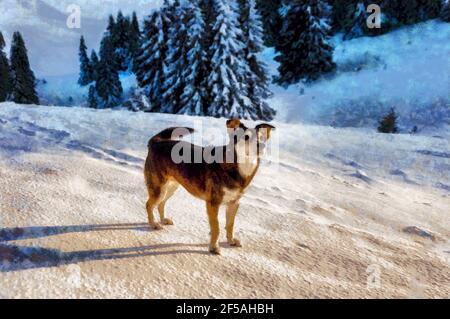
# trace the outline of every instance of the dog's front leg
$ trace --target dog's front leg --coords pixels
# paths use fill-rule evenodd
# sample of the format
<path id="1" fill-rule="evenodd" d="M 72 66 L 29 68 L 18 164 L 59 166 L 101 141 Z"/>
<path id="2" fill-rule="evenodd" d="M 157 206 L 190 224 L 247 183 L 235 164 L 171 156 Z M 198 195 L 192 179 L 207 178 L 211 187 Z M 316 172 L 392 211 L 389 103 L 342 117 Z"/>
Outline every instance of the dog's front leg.
<path id="1" fill-rule="evenodd" d="M 220 247 L 219 249 L 218 241 L 220 233 L 218 216 L 219 210 L 219 205 L 208 202 L 207 203 L 207 212 L 211 231 L 211 235 L 209 251 L 214 254 L 219 255 L 220 255 Z"/>
<path id="2" fill-rule="evenodd" d="M 153 212 L 155 205 L 156 201 L 155 198 L 152 197 L 151 196 L 147 202 L 146 207 L 148 216 L 148 220 L 151 228 L 158 230 L 162 229 L 162 226 L 158 223 L 155 221 L 154 217 Z"/>
<path id="3" fill-rule="evenodd" d="M 229 204 L 228 205 L 226 211 L 226 224 L 227 238 L 229 245 L 237 247 L 241 247 L 241 243 L 238 239 L 234 238 L 234 225 L 235 219 L 239 206 L 239 202 L 234 202 Z"/>

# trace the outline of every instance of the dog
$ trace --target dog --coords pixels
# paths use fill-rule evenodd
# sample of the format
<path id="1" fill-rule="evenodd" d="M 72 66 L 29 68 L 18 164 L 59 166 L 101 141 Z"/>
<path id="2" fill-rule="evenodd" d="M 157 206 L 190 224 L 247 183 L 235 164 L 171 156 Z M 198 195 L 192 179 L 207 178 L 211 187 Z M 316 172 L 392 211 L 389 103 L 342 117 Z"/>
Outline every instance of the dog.
<path id="1" fill-rule="evenodd" d="M 149 198 L 146 205 L 149 223 L 152 228 L 157 230 L 162 228 L 162 225 L 173 225 L 173 221 L 165 216 L 165 206 L 167 202 L 174 194 L 180 185 L 195 197 L 205 201 L 210 228 L 210 240 L 209 251 L 214 254 L 221 255 L 218 243 L 219 235 L 219 228 L 218 213 L 221 206 L 226 206 L 226 228 L 228 244 L 235 247 L 241 247 L 240 241 L 234 237 L 233 229 L 240 200 L 251 183 L 259 168 L 262 154 L 275 127 L 269 124 L 261 124 L 253 128 L 248 128 L 238 119 L 230 119 L 226 124 L 230 140 L 228 145 L 205 148 L 178 139 L 195 132 L 190 128 L 168 128 L 150 139 L 148 146 L 148 156 L 145 163 L 144 176 Z M 181 157 L 185 160 L 174 159 L 174 149 L 183 151 Z M 156 222 L 153 214 L 154 208 L 158 208 L 161 223 Z M 213 160 L 219 158 L 224 159 L 221 161 Z"/>

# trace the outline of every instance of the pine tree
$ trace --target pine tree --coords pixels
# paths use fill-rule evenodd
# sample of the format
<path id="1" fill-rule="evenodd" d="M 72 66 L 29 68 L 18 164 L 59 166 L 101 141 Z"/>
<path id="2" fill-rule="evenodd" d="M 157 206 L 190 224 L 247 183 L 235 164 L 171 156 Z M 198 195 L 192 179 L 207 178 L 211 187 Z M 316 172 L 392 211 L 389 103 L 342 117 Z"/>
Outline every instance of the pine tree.
<path id="1" fill-rule="evenodd" d="M 80 39 L 79 51 L 80 69 L 80 73 L 78 83 L 81 86 L 87 86 L 93 81 L 92 72 L 91 66 L 89 58 L 87 54 L 87 47 L 85 43 L 85 39 L 82 35 Z"/>
<path id="2" fill-rule="evenodd" d="M 419 13 L 420 5 L 419 0 L 391 0 L 384 3 L 383 8 L 384 12 L 388 15 L 388 17 L 399 25 L 408 24 L 412 24 L 416 23 L 420 21 Z"/>
<path id="3" fill-rule="evenodd" d="M 248 98 L 245 94 L 246 88 L 244 84 L 244 78 L 247 67 L 245 61 L 241 56 L 244 45 L 240 40 L 242 36 L 238 21 L 237 14 L 236 2 L 227 0 L 214 0 L 214 7 L 217 14 L 217 19 L 212 31 L 214 36 L 214 40 L 211 49 L 211 73 L 208 79 L 208 83 L 210 87 L 211 104 L 208 109 L 208 115 L 216 117 L 243 118 L 252 118 L 252 113 L 249 107 L 250 103 Z"/>
<path id="4" fill-rule="evenodd" d="M 39 99 L 35 90 L 36 82 L 33 71 L 31 70 L 26 47 L 22 35 L 18 32 L 14 32 L 13 37 L 10 56 L 11 62 L 12 94 L 11 92 L 12 99 L 15 103 L 24 104 L 39 104 Z"/>
<path id="5" fill-rule="evenodd" d="M 302 6 L 303 4 L 301 0 L 291 0 L 289 1 L 285 1 L 279 11 L 281 17 L 283 21 L 283 25 L 280 32 L 280 36 L 275 47 L 276 51 L 278 54 L 275 58 L 276 61 L 280 63 L 278 70 L 279 75 L 276 79 L 277 84 L 288 85 L 300 81 L 303 75 L 303 71 L 300 65 L 305 58 L 306 52 L 302 52 L 299 39 L 301 39 L 303 33 L 307 28 L 307 15 Z"/>
<path id="6" fill-rule="evenodd" d="M 264 32 L 264 37 L 263 37 L 265 45 L 270 47 L 274 46 L 279 34 L 280 29 L 282 25 L 281 18 L 279 14 L 279 10 L 281 6 L 281 0 L 257 0 L 257 7 L 260 13 L 263 24 Z"/>
<path id="7" fill-rule="evenodd" d="M 107 35 L 109 36 L 111 44 L 115 47 L 117 43 L 116 28 L 116 24 L 115 19 L 113 15 L 109 15 L 108 22 L 107 31 Z"/>
<path id="8" fill-rule="evenodd" d="M 130 29 L 131 31 L 131 22 L 129 17 L 125 17 L 121 11 L 119 11 L 116 20 L 113 36 L 113 45 L 115 53 L 117 66 L 119 71 L 126 71 L 130 69 L 132 60 L 132 56 L 130 48 L 131 44 L 130 42 L 131 38 Z"/>
<path id="9" fill-rule="evenodd" d="M 392 110 L 380 121 L 378 129 L 378 132 L 383 133 L 389 133 L 394 134 L 398 133 L 397 120 L 397 116 L 394 109 L 390 109 Z"/>
<path id="10" fill-rule="evenodd" d="M 138 54 L 139 50 L 140 41 L 141 33 L 139 23 L 137 17 L 136 12 L 133 12 L 132 17 L 132 19 L 129 28 L 130 26 L 129 35 L 129 48 L 133 64 L 134 64 L 134 61 Z"/>
<path id="11" fill-rule="evenodd" d="M 443 21 L 448 22 L 450 23 L 450 2 L 448 1 L 446 2 L 445 2 L 442 8 L 441 12 L 440 17 Z"/>
<path id="12" fill-rule="evenodd" d="M 88 100 L 88 104 L 89 108 L 97 109 L 98 107 L 98 96 L 94 85 L 92 85 L 89 87 Z"/>
<path id="13" fill-rule="evenodd" d="M 131 96 L 128 100 L 123 106 L 127 106 L 128 110 L 135 112 L 143 111 L 144 112 L 151 112 L 152 108 L 152 106 L 149 100 L 145 94 L 143 92 L 141 88 L 138 88 L 133 90 Z"/>
<path id="14" fill-rule="evenodd" d="M 204 34 L 204 46 L 207 48 L 211 46 L 213 42 L 214 36 L 212 30 L 215 23 L 216 11 L 215 13 L 214 4 L 214 0 L 199 0 L 199 6 L 201 10 L 204 22 L 205 27 Z"/>
<path id="15" fill-rule="evenodd" d="M 323 18 L 324 14 L 321 10 L 322 6 L 319 0 L 291 0 L 288 6 L 284 6 L 281 10 L 284 18 L 284 24 L 281 36 L 276 47 L 279 54 L 275 59 L 280 63 L 279 70 L 279 76 L 275 81 L 281 85 L 287 85 L 296 83 L 302 80 L 310 82 L 318 79 L 321 74 L 333 71 L 336 65 L 333 61 L 333 47 L 328 43 L 329 33 L 329 26 Z"/>
<path id="16" fill-rule="evenodd" d="M 164 73 L 167 45 L 167 37 L 168 21 L 162 10 L 157 10 L 151 16 L 144 21 L 144 27 L 140 52 L 136 60 L 135 72 L 139 86 L 143 89 L 153 106 L 153 111 L 160 111 L 161 107 L 161 98 L 164 81 Z"/>
<path id="17" fill-rule="evenodd" d="M 171 20 L 168 31 L 167 52 L 164 67 L 164 77 L 161 112 L 174 114 L 179 111 L 181 102 L 181 96 L 185 88 L 185 82 L 183 76 L 182 78 L 183 69 L 187 67 L 187 53 L 188 49 L 186 41 L 187 37 L 186 20 L 189 20 L 189 14 L 187 6 L 189 2 L 185 1 L 182 6 L 179 1 L 175 1 L 171 6 L 169 16 Z"/>
<path id="18" fill-rule="evenodd" d="M 6 45 L 2 34 L 0 31 L 0 102 L 2 102 L 6 101 L 9 96 L 11 92 L 11 76 L 9 60 L 8 59 L 5 52 L 3 51 Z"/>
<path id="19" fill-rule="evenodd" d="M 113 15 L 109 15 L 108 22 L 107 30 L 103 36 L 103 38 L 108 37 L 114 52 L 114 60 L 111 62 L 116 70 L 120 70 L 121 66 L 122 65 L 118 64 L 118 59 L 116 55 L 116 49 L 119 45 L 118 33 L 118 29 L 116 21 Z"/>
<path id="20" fill-rule="evenodd" d="M 275 114 L 274 110 L 270 108 L 265 99 L 269 98 L 272 94 L 269 89 L 269 79 L 267 73 L 266 66 L 263 62 L 259 60 L 258 55 L 263 49 L 263 29 L 260 15 L 256 8 L 255 0 L 240 0 L 240 20 L 243 32 L 243 40 L 245 47 L 243 51 L 244 55 L 243 57 L 246 61 L 248 69 L 245 75 L 245 80 L 247 90 L 246 93 L 251 103 L 251 118 L 255 120 L 259 119 L 264 120 L 271 120 Z"/>
<path id="21" fill-rule="evenodd" d="M 442 0 L 419 0 L 419 17 L 420 21 L 424 21 L 430 19 L 438 18 L 442 9 Z"/>
<path id="22" fill-rule="evenodd" d="M 186 55 L 187 63 L 181 75 L 185 83 L 185 88 L 180 100 L 180 109 L 177 113 L 193 115 L 201 115 L 206 114 L 207 110 L 206 105 L 206 64 L 207 56 L 204 49 L 202 40 L 205 36 L 205 28 L 203 16 L 200 7 L 194 0 L 187 6 L 188 18 L 186 22 L 186 45 L 188 49 Z"/>
<path id="23" fill-rule="evenodd" d="M 110 108 L 119 105 L 121 102 L 123 90 L 118 73 L 114 66 L 113 62 L 115 58 L 114 53 L 114 49 L 108 36 L 105 36 L 102 41 L 100 51 L 100 61 L 97 70 L 97 79 L 95 88 L 99 98 L 99 106 L 103 108 Z"/>
<path id="24" fill-rule="evenodd" d="M 358 0 L 331 0 L 330 2 L 332 6 L 331 23 L 332 28 L 334 32 L 339 32 L 344 31 L 349 29 L 353 23 L 354 18 L 357 7 Z"/>
<path id="25" fill-rule="evenodd" d="M 209 49 L 213 46 L 214 39 L 213 28 L 215 24 L 217 15 L 215 9 L 214 0 L 199 0 L 199 4 L 202 14 L 204 22 L 204 33 L 202 43 L 206 56 L 205 67 L 205 71 L 204 78 L 206 83 L 209 75 L 212 71 L 212 62 L 211 64 L 212 56 L 212 50 Z M 209 85 L 205 84 L 204 97 L 203 113 L 205 114 L 209 113 L 207 109 L 211 103 L 211 94 Z"/>
<path id="26" fill-rule="evenodd" d="M 91 77 L 93 82 L 97 81 L 97 70 L 99 63 L 99 59 L 95 50 L 92 50 L 91 54 L 90 61 Z"/>

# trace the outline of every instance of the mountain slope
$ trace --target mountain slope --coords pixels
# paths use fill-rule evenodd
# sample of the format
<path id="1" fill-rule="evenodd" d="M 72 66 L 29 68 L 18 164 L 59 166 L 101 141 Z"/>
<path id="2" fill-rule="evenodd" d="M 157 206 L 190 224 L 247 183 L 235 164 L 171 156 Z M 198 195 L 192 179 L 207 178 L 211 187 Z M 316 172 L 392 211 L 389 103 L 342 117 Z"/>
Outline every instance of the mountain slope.
<path id="1" fill-rule="evenodd" d="M 450 79 L 449 75 L 450 61 L 450 24 L 435 20 L 400 28 L 383 36 L 358 38 L 348 41 L 341 41 L 341 34 L 333 38 L 335 49 L 334 58 L 338 67 L 337 72 L 309 86 L 300 84 L 292 86 L 286 90 L 277 86 L 273 86 L 275 95 L 271 102 L 279 112 L 278 119 L 283 121 L 296 122 L 301 121 L 343 127 L 374 126 L 393 106 L 398 113 L 401 128 L 405 131 L 410 131 L 415 125 L 420 130 L 432 129 L 445 123 L 450 125 Z M 277 65 L 273 60 L 274 52 L 268 49 L 264 54 L 265 60 L 269 63 L 272 74 L 276 74 Z"/>

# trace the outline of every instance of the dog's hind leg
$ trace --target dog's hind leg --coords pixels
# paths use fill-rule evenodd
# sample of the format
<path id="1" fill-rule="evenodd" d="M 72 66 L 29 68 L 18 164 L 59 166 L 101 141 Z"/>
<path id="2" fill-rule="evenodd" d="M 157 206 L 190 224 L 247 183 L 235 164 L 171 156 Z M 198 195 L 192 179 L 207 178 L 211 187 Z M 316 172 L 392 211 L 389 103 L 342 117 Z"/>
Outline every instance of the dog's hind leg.
<path id="1" fill-rule="evenodd" d="M 159 203 L 158 208 L 161 223 L 164 225 L 173 225 L 173 221 L 169 218 L 165 218 L 165 206 L 167 202 L 175 193 L 178 188 L 179 185 L 174 182 L 169 182 L 163 188 L 164 197 L 162 201 Z"/>
<path id="2" fill-rule="evenodd" d="M 218 216 L 219 210 L 219 205 L 213 204 L 209 202 L 207 204 L 207 210 L 210 227 L 211 231 L 211 235 L 209 251 L 214 254 L 219 255 L 220 255 L 220 249 L 218 243 L 218 241 L 220 233 Z"/>
<path id="3" fill-rule="evenodd" d="M 226 212 L 226 224 L 227 238 L 229 245 L 237 247 L 241 247 L 241 243 L 238 239 L 234 238 L 234 224 L 236 215 L 239 207 L 239 203 L 238 202 L 234 202 L 227 205 Z"/>
<path id="4" fill-rule="evenodd" d="M 155 220 L 153 212 L 155 207 L 161 202 L 161 188 L 152 186 L 148 186 L 148 190 L 149 198 L 146 205 L 148 220 L 151 227 L 156 230 L 162 229 L 162 226 L 158 223 Z"/>

